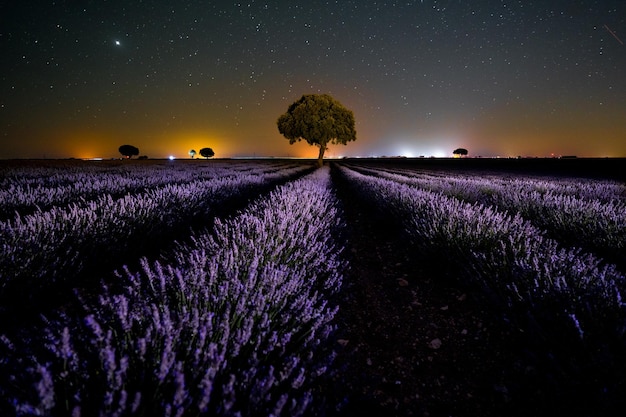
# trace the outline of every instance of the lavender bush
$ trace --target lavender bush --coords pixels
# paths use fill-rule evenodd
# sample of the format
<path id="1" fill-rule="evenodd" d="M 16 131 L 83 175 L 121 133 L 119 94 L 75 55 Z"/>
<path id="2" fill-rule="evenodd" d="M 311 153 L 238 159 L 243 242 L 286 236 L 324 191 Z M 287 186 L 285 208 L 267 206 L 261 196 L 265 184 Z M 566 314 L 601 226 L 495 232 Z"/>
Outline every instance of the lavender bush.
<path id="1" fill-rule="evenodd" d="M 382 176 L 387 174 L 399 175 L 413 179 L 423 180 L 425 184 L 432 184 L 436 189 L 440 186 L 437 180 L 443 180 L 443 182 L 449 182 L 449 186 L 461 192 L 464 184 L 468 184 L 470 188 L 487 184 L 491 187 L 505 186 L 525 193 L 534 191 L 541 193 L 553 192 L 558 194 L 571 196 L 579 199 L 606 202 L 626 202 L 626 184 L 610 180 L 604 180 L 580 178 L 568 178 L 537 176 L 525 174 L 521 177 L 517 175 L 495 174 L 470 172 L 454 170 L 428 170 L 412 168 L 386 167 L 369 168 L 355 164 L 349 164 L 352 168 Z M 460 187 L 455 187 L 457 183 Z"/>
<path id="2" fill-rule="evenodd" d="M 166 259 L 159 261 L 142 260 L 141 272 L 132 272 L 127 268 L 117 274 L 119 282 L 105 287 L 98 299 L 83 299 L 85 311 L 82 320 L 76 320 L 67 314 L 45 320 L 45 351 L 36 351 L 37 337 L 19 344 L 32 346 L 26 354 L 5 337 L 0 339 L 11 357 L 0 362 L 9 372 L 10 387 L 0 388 L 7 405 L 18 415 L 162 415 L 166 416 L 215 415 L 233 416 L 302 415 L 312 401 L 308 383 L 324 372 L 330 358 L 324 347 L 336 309 L 326 299 L 339 289 L 344 266 L 333 234 L 342 226 L 334 197 L 330 189 L 328 169 L 323 168 L 308 176 L 282 186 L 235 217 L 215 222 L 214 230 L 196 235 L 191 244 L 182 244 Z"/>
<path id="3" fill-rule="evenodd" d="M 296 165 L 279 162 L 247 163 L 228 161 L 211 161 L 210 164 L 197 163 L 180 165 L 172 164 L 147 165 L 141 164 L 108 166 L 92 165 L 49 167 L 41 167 L 18 168 L 0 177 L 0 220 L 9 219 L 17 213 L 22 216 L 39 211 L 45 211 L 55 207 L 59 208 L 74 203 L 95 199 L 103 195 L 109 195 L 115 199 L 128 194 L 134 195 L 165 186 L 188 184 L 193 181 L 210 181 L 243 174 L 262 175 L 296 167 Z"/>
<path id="4" fill-rule="evenodd" d="M 623 266 L 626 256 L 626 185 L 605 181 L 554 180 L 553 182 L 529 178 L 521 179 L 510 179 L 486 176 L 468 177 L 457 174 L 444 174 L 432 175 L 424 173 L 415 173 L 405 170 L 376 170 L 358 167 L 359 171 L 434 192 L 439 192 L 468 202 L 491 206 L 513 214 L 518 213 L 538 227 L 547 231 L 551 237 L 569 246 L 580 246 Z"/>
<path id="5" fill-rule="evenodd" d="M 34 292 L 51 287 L 61 282 L 69 283 L 83 272 L 87 264 L 95 262 L 103 264 L 144 243 L 147 239 L 155 240 L 188 223 L 193 219 L 208 217 L 216 207 L 231 199 L 300 174 L 311 168 L 300 165 L 263 172 L 258 170 L 251 173 L 230 175 L 210 180 L 195 180 L 182 184 L 170 184 L 133 195 L 128 195 L 115 199 L 107 194 L 92 200 L 22 216 L 16 215 L 14 219 L 0 222 L 0 298 L 7 293 L 12 297 L 18 296 L 20 287 L 30 286 L 29 291 Z"/>

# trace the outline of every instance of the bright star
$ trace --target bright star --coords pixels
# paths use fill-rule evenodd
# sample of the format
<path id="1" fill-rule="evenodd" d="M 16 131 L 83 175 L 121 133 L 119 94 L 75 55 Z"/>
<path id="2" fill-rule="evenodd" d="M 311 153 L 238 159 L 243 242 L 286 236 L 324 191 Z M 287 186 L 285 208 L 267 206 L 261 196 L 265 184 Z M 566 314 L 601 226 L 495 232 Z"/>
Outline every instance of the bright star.
<path id="1" fill-rule="evenodd" d="M 122 43 L 118 40 L 115 40 L 115 44 L 116 46 L 120 46 L 121 44 Z"/>

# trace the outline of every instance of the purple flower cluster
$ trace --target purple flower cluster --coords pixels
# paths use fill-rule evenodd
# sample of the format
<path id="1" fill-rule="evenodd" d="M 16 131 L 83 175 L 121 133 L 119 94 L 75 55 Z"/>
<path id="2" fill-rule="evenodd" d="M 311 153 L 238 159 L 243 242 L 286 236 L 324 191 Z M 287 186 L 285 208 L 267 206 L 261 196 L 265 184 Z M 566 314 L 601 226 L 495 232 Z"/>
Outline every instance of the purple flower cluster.
<path id="1" fill-rule="evenodd" d="M 302 415 L 312 401 L 309 383 L 323 373 L 332 357 L 324 347 L 337 309 L 327 301 L 329 296 L 338 291 L 345 266 L 334 233 L 342 227 L 336 201 L 331 189 L 328 168 L 322 168 L 307 176 L 279 187 L 235 216 L 216 221 L 213 229 L 194 235 L 190 243 L 182 244 L 159 261 L 141 260 L 141 271 L 133 272 L 126 268 L 116 274 L 118 282 L 103 288 L 99 297 L 82 299 L 85 311 L 80 321 L 66 314 L 47 319 L 44 333 L 47 352 L 34 352 L 21 356 L 20 363 L 30 363 L 28 375 L 12 375 L 12 380 L 24 383 L 31 381 L 31 391 L 23 388 L 9 400 L 18 415 L 224 415 L 231 416 Z M 21 355 L 5 337 L 2 344 L 14 355 Z"/>
<path id="2" fill-rule="evenodd" d="M 568 246 L 578 246 L 596 253 L 601 257 L 626 265 L 623 261 L 626 257 L 626 185 L 614 182 L 594 180 L 556 179 L 549 181 L 544 178 L 508 178 L 503 176 L 471 175 L 462 175 L 458 173 L 445 173 L 419 172 L 402 169 L 375 169 L 360 167 L 355 167 L 358 171 L 437 193 L 441 193 L 467 202 L 496 207 L 500 210 L 520 215 L 538 227 L 545 230 L 549 236 Z"/>
<path id="3" fill-rule="evenodd" d="M 95 164 L 81 166 L 79 170 L 74 166 L 16 168 L 0 177 L 0 220 L 5 220 L 18 213 L 22 216 L 35 212 L 93 199 L 106 194 L 118 198 L 126 194 L 137 194 L 147 190 L 174 184 L 186 184 L 192 181 L 208 181 L 245 172 L 255 168 L 251 164 L 221 161 L 213 161 L 207 165 L 201 164 L 174 166 L 150 164 L 103 166 Z M 271 168 L 277 168 L 284 164 L 275 163 L 262 168 L 267 173 Z"/>
<path id="4" fill-rule="evenodd" d="M 548 319 L 573 330 L 579 335 L 585 335 L 588 328 L 607 327 L 612 328 L 611 332 L 621 332 L 626 322 L 626 305 L 621 297 L 626 287 L 624 275 L 613 265 L 607 264 L 595 256 L 575 248 L 563 248 L 554 240 L 546 237 L 545 233 L 519 215 L 497 210 L 494 206 L 467 203 L 440 193 L 426 190 L 406 183 L 405 177 L 391 179 L 362 174 L 342 166 L 341 170 L 348 180 L 381 209 L 400 220 L 417 248 L 423 252 L 465 271 L 463 280 L 471 280 L 500 301 L 505 309 L 540 314 L 546 309 L 558 311 Z M 611 325 L 606 326 L 606 320 L 612 320 Z M 617 337 L 613 334 L 605 337 Z"/>
<path id="5" fill-rule="evenodd" d="M 247 193 L 252 189 L 283 181 L 302 173 L 310 168 L 299 164 L 277 166 L 272 164 L 249 164 L 246 171 L 219 170 L 219 175 L 213 173 L 206 178 L 195 179 L 195 170 L 188 166 L 179 175 L 185 175 L 188 179 L 183 183 L 166 183 L 170 172 L 162 169 L 150 173 L 164 185 L 140 190 L 141 192 L 114 197 L 110 194 L 103 194 L 92 200 L 83 199 L 65 206 L 54 206 L 48 210 L 25 215 L 16 214 L 15 218 L 0 222 L 0 297 L 8 286 L 17 285 L 21 286 L 30 285 L 33 289 L 49 287 L 60 281 L 69 281 L 80 274 L 85 263 L 98 258 L 113 258 L 124 252 L 141 240 L 153 239 L 187 223 L 194 217 L 207 216 L 213 209 L 229 199 Z"/>

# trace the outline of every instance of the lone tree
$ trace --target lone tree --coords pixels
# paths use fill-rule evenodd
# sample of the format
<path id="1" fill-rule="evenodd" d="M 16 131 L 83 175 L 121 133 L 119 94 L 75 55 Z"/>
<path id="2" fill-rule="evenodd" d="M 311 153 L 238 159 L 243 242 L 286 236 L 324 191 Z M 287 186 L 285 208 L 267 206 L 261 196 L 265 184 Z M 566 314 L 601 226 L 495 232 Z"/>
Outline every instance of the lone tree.
<path id="1" fill-rule="evenodd" d="M 123 145 L 119 147 L 119 151 L 125 158 L 129 159 L 133 156 L 139 155 L 139 149 L 131 145 Z"/>
<path id="2" fill-rule="evenodd" d="M 356 140 L 355 119 L 352 111 L 348 109 L 328 94 L 309 94 L 303 96 L 297 101 L 290 105 L 286 113 L 280 116 L 277 121 L 279 131 L 292 144 L 303 139 L 310 145 L 319 146 L 318 166 L 322 166 L 324 153 L 327 149 L 328 144 L 347 144 L 347 142 Z"/>
<path id="3" fill-rule="evenodd" d="M 453 151 L 453 155 L 457 156 L 455 157 L 460 157 L 467 156 L 468 154 L 468 150 L 463 148 L 458 148 Z"/>
<path id="4" fill-rule="evenodd" d="M 193 159 L 195 156 L 197 152 L 193 149 L 190 149 L 192 150 L 188 150 L 190 151 L 188 152 L 191 158 Z"/>
<path id="5" fill-rule="evenodd" d="M 199 152 L 201 156 L 202 156 L 208 159 L 209 158 L 214 156 L 215 155 L 213 150 L 210 148 L 201 148 Z"/>

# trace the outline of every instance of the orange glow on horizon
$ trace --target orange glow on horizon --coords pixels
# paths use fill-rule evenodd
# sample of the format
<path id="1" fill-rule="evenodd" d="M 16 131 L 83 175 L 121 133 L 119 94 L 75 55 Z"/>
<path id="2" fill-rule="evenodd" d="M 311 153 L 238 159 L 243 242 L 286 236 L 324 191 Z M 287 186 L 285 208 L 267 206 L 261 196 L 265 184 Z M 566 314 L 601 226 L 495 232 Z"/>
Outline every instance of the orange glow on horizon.
<path id="1" fill-rule="evenodd" d="M 178 159 L 192 159 L 188 152 L 192 149 L 196 151 L 194 159 L 203 158 L 199 153 L 202 148 L 207 147 L 214 149 L 215 158 L 250 157 L 279 157 L 316 159 L 319 152 L 319 147 L 309 145 L 304 141 L 297 142 L 292 145 L 283 137 L 277 134 L 270 138 L 259 135 L 258 139 L 250 138 L 244 139 L 231 135 L 221 135 L 217 132 L 203 131 L 181 131 L 175 134 L 145 135 L 139 135 L 134 139 L 125 138 L 109 133 L 98 133 L 82 130 L 75 131 L 56 134 L 50 136 L 57 145 L 41 156 L 49 158 L 66 158 L 89 159 L 99 158 L 108 159 L 121 157 L 118 150 L 119 146 L 129 144 L 139 149 L 139 155 L 135 157 L 146 156 L 150 159 L 160 159 L 172 156 Z M 340 145 L 331 145 L 325 153 L 325 158 L 337 157 L 345 152 L 345 148 L 350 148 L 350 143 L 347 147 Z"/>
<path id="2" fill-rule="evenodd" d="M 512 123 L 508 120 L 478 120 L 472 125 L 460 127 L 451 127 L 446 130 L 414 130 L 408 133 L 396 130 L 382 131 L 377 126 L 375 119 L 365 119 L 360 125 L 356 141 L 343 145 L 331 145 L 325 153 L 325 158 L 340 158 L 344 156 L 393 156 L 408 150 L 411 156 L 452 156 L 452 150 L 461 147 L 468 149 L 470 157 L 518 157 L 544 157 L 570 155 L 581 157 L 626 157 L 626 143 L 619 125 L 609 122 L 609 115 L 601 118 L 584 120 L 566 125 L 529 120 Z M 79 158 L 84 159 L 99 158 L 108 159 L 121 157 L 117 148 L 125 143 L 139 148 L 139 155 L 154 159 L 168 158 L 171 154 L 178 159 L 190 159 L 189 150 L 194 149 L 197 153 L 195 158 L 201 158 L 199 151 L 204 147 L 213 148 L 216 158 L 249 157 L 284 157 L 317 159 L 319 148 L 302 141 L 290 145 L 288 140 L 278 133 L 273 124 L 265 123 L 234 128 L 199 128 L 167 130 L 145 128 L 129 131 L 128 125 L 115 125 L 105 129 L 92 129 L 82 126 L 76 126 L 64 129 L 46 130 L 45 126 L 33 125 L 31 131 L 21 134 L 19 138 L 10 137 L 1 158 Z"/>

